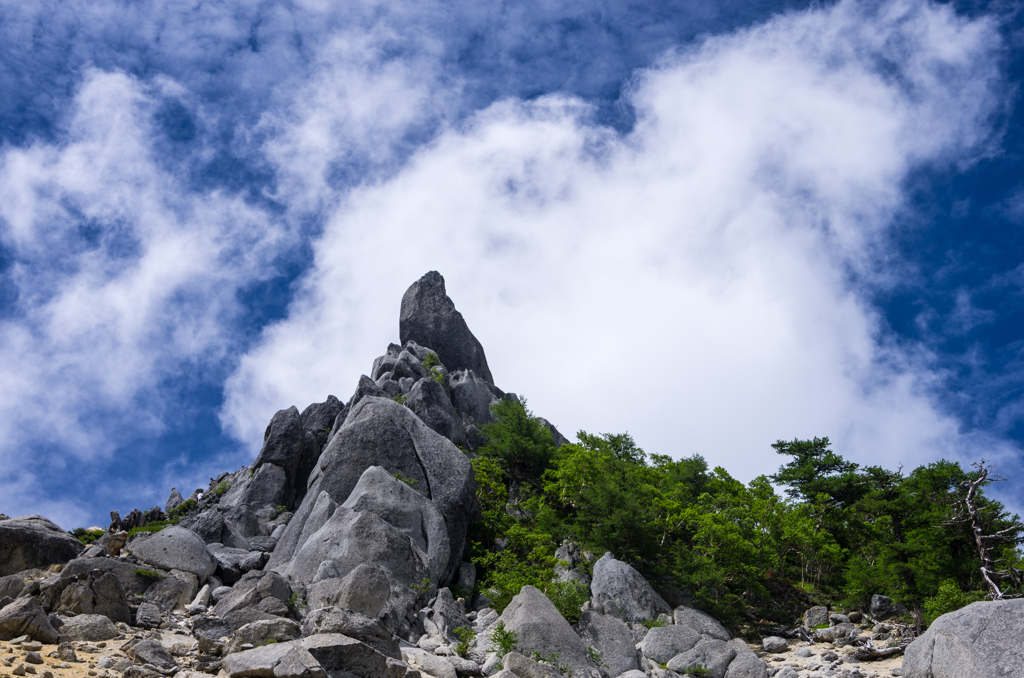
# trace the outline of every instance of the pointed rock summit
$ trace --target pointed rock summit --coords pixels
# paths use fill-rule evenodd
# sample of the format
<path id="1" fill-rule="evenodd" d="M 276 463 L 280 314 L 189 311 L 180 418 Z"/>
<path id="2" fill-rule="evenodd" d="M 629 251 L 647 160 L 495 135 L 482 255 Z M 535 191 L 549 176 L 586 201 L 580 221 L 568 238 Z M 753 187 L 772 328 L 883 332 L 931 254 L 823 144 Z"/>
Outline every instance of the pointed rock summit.
<path id="1" fill-rule="evenodd" d="M 430 271 L 409 287 L 402 298 L 400 316 L 400 342 L 404 345 L 411 340 L 420 345 L 432 348 L 449 371 L 464 369 L 471 370 L 490 384 L 494 384 L 482 346 L 470 330 L 462 315 L 456 308 L 451 298 L 447 296 L 444 278 L 436 271 Z"/>

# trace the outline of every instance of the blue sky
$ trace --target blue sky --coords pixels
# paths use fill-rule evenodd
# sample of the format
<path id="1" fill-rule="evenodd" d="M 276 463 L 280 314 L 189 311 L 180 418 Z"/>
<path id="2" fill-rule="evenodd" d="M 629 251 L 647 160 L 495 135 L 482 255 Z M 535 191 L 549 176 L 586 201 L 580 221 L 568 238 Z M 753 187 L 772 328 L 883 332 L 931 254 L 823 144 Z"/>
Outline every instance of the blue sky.
<path id="1" fill-rule="evenodd" d="M 275 410 L 351 394 L 360 375 L 397 335 L 398 304 L 407 285 L 436 268 L 485 349 L 498 386 L 521 394 L 564 432 L 629 430 L 646 450 L 676 456 L 699 453 L 745 481 L 778 468 L 774 440 L 829 435 L 840 453 L 858 463 L 908 468 L 939 459 L 994 459 L 1010 480 L 999 491 L 1018 511 L 1024 467 L 1024 159 L 1021 155 L 1022 17 L 1014 3 L 532 2 L 233 2 L 67 2 L 0 3 L 0 248 L 0 513 L 43 513 L 66 527 L 107 523 L 109 511 L 162 505 L 172 485 L 186 494 L 215 474 L 251 462 Z"/>

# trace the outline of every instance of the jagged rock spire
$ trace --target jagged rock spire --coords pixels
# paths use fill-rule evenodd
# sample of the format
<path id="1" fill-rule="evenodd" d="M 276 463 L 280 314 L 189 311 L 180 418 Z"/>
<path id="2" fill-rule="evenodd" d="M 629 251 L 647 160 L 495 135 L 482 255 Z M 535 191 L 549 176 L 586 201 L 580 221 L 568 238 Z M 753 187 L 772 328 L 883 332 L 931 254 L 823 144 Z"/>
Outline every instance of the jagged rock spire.
<path id="1" fill-rule="evenodd" d="M 410 286 L 403 296 L 400 314 L 400 340 L 403 345 L 410 340 L 434 350 L 448 370 L 469 369 L 489 383 L 494 384 L 482 346 L 470 330 L 462 315 L 446 293 L 444 278 L 436 271 L 430 271 Z"/>

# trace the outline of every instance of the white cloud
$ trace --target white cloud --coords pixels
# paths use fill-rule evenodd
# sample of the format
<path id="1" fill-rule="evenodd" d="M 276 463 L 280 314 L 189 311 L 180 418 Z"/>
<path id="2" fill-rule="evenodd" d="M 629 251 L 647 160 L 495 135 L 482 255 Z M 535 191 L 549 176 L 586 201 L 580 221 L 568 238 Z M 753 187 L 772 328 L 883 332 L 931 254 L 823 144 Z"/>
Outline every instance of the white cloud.
<path id="1" fill-rule="evenodd" d="M 21 510 L 47 504 L 38 485 L 53 471 L 75 461 L 102 459 L 137 435 L 154 435 L 163 430 L 164 395 L 157 386 L 186 366 L 215 367 L 232 344 L 230 326 L 241 310 L 234 296 L 240 286 L 269 275 L 274 254 L 288 237 L 260 211 L 229 195 L 191 193 L 158 164 L 150 146 L 153 98 L 144 86 L 124 74 L 93 71 L 85 76 L 62 142 L 7 149 L 0 159 L 0 237 L 15 259 L 14 279 L 20 294 L 14 313 L 0 321 L 0 355 L 5 356 L 4 387 L 0 394 L 0 466 L 23 469 L 23 476 L 0 480 L 0 494 Z M 23 463 L 24 450 L 50 447 L 56 453 Z M 54 514 L 71 515 L 78 509 L 68 509 Z"/>
<path id="2" fill-rule="evenodd" d="M 974 454 L 980 442 L 959 433 L 957 421 L 939 411 L 931 395 L 939 380 L 926 357 L 888 343 L 873 312 L 850 282 L 851 271 L 884 279 L 885 235 L 905 203 L 900 182 L 920 163 L 967 163 L 987 151 L 990 135 L 987 117 L 997 104 L 999 36 L 989 21 L 964 21 L 942 6 L 906 0 L 870 10 L 854 2 L 787 16 L 664 58 L 658 66 L 637 75 L 631 94 L 639 122 L 625 137 L 591 123 L 586 103 L 560 96 L 497 103 L 418 152 L 396 176 L 348 195 L 315 245 L 315 262 L 285 320 L 268 328 L 231 378 L 222 419 L 240 438 L 255 443 L 275 409 L 352 393 L 357 378 L 397 335 L 398 305 L 404 288 L 429 269 L 443 272 L 451 295 L 485 348 L 499 387 L 526 394 L 533 409 L 568 432 L 629 430 L 646 450 L 676 455 L 700 453 L 745 479 L 779 467 L 768 445 L 778 438 L 830 435 L 841 453 L 857 461 L 892 466 Z M 290 164 L 305 153 L 294 132 L 277 140 L 293 149 Z"/>

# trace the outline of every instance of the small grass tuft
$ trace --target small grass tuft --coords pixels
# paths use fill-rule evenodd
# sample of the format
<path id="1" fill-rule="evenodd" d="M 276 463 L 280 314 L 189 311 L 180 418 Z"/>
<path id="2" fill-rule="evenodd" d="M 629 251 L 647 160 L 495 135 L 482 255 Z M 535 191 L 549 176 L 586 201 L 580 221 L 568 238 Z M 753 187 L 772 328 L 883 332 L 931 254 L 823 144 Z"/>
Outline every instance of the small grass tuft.
<path id="1" fill-rule="evenodd" d="M 167 575 L 162 574 L 153 570 L 143 569 L 132 569 L 133 573 L 142 577 L 155 580 L 167 578 Z"/>

